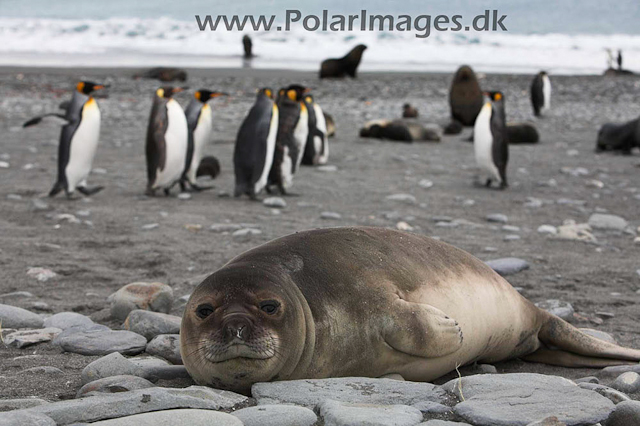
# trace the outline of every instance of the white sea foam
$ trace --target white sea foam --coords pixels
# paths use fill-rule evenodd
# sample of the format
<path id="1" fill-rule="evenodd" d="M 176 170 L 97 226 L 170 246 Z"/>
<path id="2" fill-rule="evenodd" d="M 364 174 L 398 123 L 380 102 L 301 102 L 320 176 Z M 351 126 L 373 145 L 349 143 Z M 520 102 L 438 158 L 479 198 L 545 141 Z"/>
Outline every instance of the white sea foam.
<path id="1" fill-rule="evenodd" d="M 453 71 L 461 64 L 468 64 L 481 72 L 533 73 L 543 69 L 553 74 L 601 74 L 607 64 L 606 48 L 623 49 L 625 56 L 624 68 L 640 71 L 640 35 L 578 35 L 556 34 L 532 35 L 484 32 L 434 32 L 426 39 L 416 38 L 413 32 L 307 32 L 296 26 L 291 32 L 251 32 L 255 52 L 258 56 L 251 64 L 257 68 L 285 68 L 315 71 L 322 59 L 341 56 L 356 44 L 363 43 L 369 46 L 361 65 L 361 71 Z M 78 66 L 113 66 L 136 67 L 159 65 L 172 65 L 186 67 L 242 67 L 241 31 L 199 31 L 197 23 L 165 18 L 154 19 L 110 18 L 105 20 L 0 18 L 0 65 L 73 67 Z"/>

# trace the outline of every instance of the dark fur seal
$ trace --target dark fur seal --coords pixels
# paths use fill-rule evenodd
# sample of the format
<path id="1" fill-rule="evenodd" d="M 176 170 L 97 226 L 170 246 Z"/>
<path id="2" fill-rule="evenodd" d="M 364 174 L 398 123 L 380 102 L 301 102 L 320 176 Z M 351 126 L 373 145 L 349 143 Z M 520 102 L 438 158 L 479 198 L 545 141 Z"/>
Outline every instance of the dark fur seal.
<path id="1" fill-rule="evenodd" d="M 423 141 L 440 142 L 440 136 L 439 132 L 431 128 L 426 127 L 419 123 L 413 120 L 376 120 L 368 122 L 360 130 L 359 137 L 382 139 L 386 140 L 410 143 L 416 141 Z"/>
<path id="2" fill-rule="evenodd" d="M 353 78 L 356 78 L 357 67 L 358 67 L 362 57 L 363 52 L 367 49 L 367 46 L 360 44 L 353 48 L 348 54 L 341 58 L 337 59 L 328 59 L 322 62 L 319 77 L 322 78 L 342 78 L 348 75 Z"/>
<path id="3" fill-rule="evenodd" d="M 596 146 L 596 152 L 609 151 L 619 151 L 625 155 L 629 155 L 634 147 L 640 147 L 640 118 L 622 124 L 608 123 L 604 124 L 600 129 L 598 134 Z"/>
<path id="4" fill-rule="evenodd" d="M 537 307 L 522 296 L 504 279 L 482 261 L 455 247 L 427 237 L 383 228 L 353 227 L 314 230 L 296 233 L 270 242 L 239 255 L 203 281 L 192 294 L 186 306 L 180 329 L 181 351 L 185 367 L 197 383 L 248 394 L 253 383 L 280 380 L 359 376 L 376 377 L 396 374 L 412 381 L 431 381 L 463 365 L 478 362 L 492 363 L 518 357 L 533 361 L 571 367 L 601 367 L 640 361 L 640 350 L 625 348 L 587 335 L 561 319 Z"/>
<path id="5" fill-rule="evenodd" d="M 146 79 L 154 79 L 158 80 L 162 82 L 167 82 L 178 81 L 183 82 L 187 80 L 187 73 L 184 69 L 176 68 L 156 67 L 151 69 L 135 75 L 134 78 L 139 79 L 141 78 Z"/>
<path id="6" fill-rule="evenodd" d="M 454 76 L 450 91 L 449 100 L 451 112 L 451 118 L 458 121 L 464 126 L 473 126 L 478 115 L 483 105 L 483 94 L 475 74 L 469 66 L 464 65 L 459 68 Z"/>

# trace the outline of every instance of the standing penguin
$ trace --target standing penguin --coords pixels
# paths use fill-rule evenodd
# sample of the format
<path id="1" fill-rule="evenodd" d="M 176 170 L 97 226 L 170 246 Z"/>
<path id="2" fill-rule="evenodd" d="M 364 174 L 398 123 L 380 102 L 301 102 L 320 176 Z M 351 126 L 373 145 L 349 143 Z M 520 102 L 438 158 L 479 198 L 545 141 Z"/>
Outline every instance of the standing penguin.
<path id="1" fill-rule="evenodd" d="M 146 194 L 153 196 L 157 189 L 163 189 L 165 195 L 169 195 L 171 187 L 180 181 L 185 167 L 189 134 L 187 121 L 183 110 L 179 103 L 171 97 L 184 88 L 162 87 L 156 90 L 148 126 L 146 144 L 146 153 L 148 181 Z"/>
<path id="2" fill-rule="evenodd" d="M 476 119 L 474 127 L 474 146 L 476 162 L 481 172 L 481 175 L 487 175 L 486 186 L 490 187 L 493 180 L 498 181 L 501 190 L 508 186 L 506 174 L 506 169 L 508 161 L 508 143 L 506 127 L 504 99 L 502 92 L 495 91 L 486 93 L 491 98 L 491 102 L 486 102 L 482 108 Z"/>
<path id="3" fill-rule="evenodd" d="M 531 92 L 531 100 L 535 116 L 541 116 L 542 113 L 547 111 L 550 107 L 551 85 L 548 75 L 545 71 L 540 71 L 533 79 L 530 90 Z"/>
<path id="4" fill-rule="evenodd" d="M 302 164 L 307 165 L 322 165 L 327 163 L 329 154 L 327 125 L 324 113 L 320 106 L 316 103 L 312 95 L 308 94 L 304 96 L 304 103 L 308 112 L 308 134 L 303 156 L 302 160 Z"/>
<path id="5" fill-rule="evenodd" d="M 101 115 L 96 100 L 91 96 L 92 92 L 105 88 L 107 86 L 86 81 L 82 81 L 77 84 L 70 102 L 64 102 L 60 107 L 66 109 L 65 114 L 51 113 L 36 117 L 24 123 L 23 127 L 28 127 L 39 123 L 44 117 L 53 116 L 63 119 L 66 123 L 62 128 L 58 151 L 58 178 L 49 194 L 50 198 L 56 195 L 63 189 L 69 198 L 76 189 L 84 195 L 89 196 L 95 194 L 104 188 L 100 186 L 91 188 L 86 188 L 86 180 L 91 170 L 93 161 L 98 145 L 101 119 Z"/>
<path id="6" fill-rule="evenodd" d="M 280 90 L 277 102 L 279 113 L 279 119 L 273 163 L 266 188 L 267 192 L 271 192 L 271 186 L 275 185 L 282 195 L 287 195 L 287 190 L 292 184 L 293 176 L 296 172 L 302 160 L 308 136 L 308 110 L 304 103 L 303 98 L 308 89 L 299 85 L 292 85 Z"/>
<path id="7" fill-rule="evenodd" d="M 234 150 L 235 191 L 233 196 L 238 197 L 245 194 L 254 199 L 265 188 L 273 162 L 279 118 L 279 110 L 273 100 L 273 91 L 269 88 L 263 88 L 258 91 L 255 103 L 239 129 Z"/>
<path id="8" fill-rule="evenodd" d="M 207 103 L 209 100 L 227 94 L 223 93 L 201 89 L 195 92 L 194 97 L 189 104 L 186 110 L 186 115 L 189 133 L 185 166 L 182 178 L 180 184 L 182 190 L 186 190 L 186 183 L 195 191 L 200 191 L 204 189 L 209 189 L 212 187 L 201 187 L 196 184 L 197 172 L 198 168 L 203 157 L 206 146 L 212 142 L 213 130 L 213 116 L 211 108 Z"/>

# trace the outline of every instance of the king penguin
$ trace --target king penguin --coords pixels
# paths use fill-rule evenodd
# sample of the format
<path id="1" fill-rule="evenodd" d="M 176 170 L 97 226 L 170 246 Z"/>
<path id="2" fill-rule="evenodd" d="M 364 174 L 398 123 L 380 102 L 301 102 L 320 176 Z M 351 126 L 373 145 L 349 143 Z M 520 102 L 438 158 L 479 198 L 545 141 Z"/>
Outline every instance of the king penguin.
<path id="1" fill-rule="evenodd" d="M 189 133 L 185 167 L 180 184 L 183 192 L 186 188 L 187 183 L 192 190 L 199 191 L 206 189 L 210 189 L 212 187 L 201 187 L 196 184 L 197 172 L 198 168 L 203 157 L 206 146 L 212 142 L 213 130 L 213 116 L 211 108 L 207 102 L 217 97 L 226 95 L 225 93 L 201 89 L 195 92 L 194 97 L 186 108 L 186 115 Z"/>
<path id="2" fill-rule="evenodd" d="M 287 190 L 292 184 L 294 175 L 300 166 L 306 145 L 309 130 L 308 125 L 308 110 L 302 97 L 310 90 L 300 85 L 291 85 L 288 87 L 280 90 L 277 102 L 279 113 L 279 121 L 273 162 L 266 189 L 270 194 L 271 186 L 276 186 L 282 195 L 287 195 Z"/>
<path id="3" fill-rule="evenodd" d="M 545 71 L 541 71 L 533 79 L 530 90 L 531 92 L 531 100 L 535 116 L 539 117 L 544 112 L 548 111 L 550 107 L 551 87 L 549 76 Z"/>
<path id="4" fill-rule="evenodd" d="M 308 133 L 307 140 L 302 160 L 302 164 L 307 165 L 325 165 L 328 161 L 329 149 L 328 144 L 327 125 L 324 113 L 321 107 L 315 101 L 311 94 L 304 95 L 304 103 L 308 112 Z"/>
<path id="5" fill-rule="evenodd" d="M 508 186 L 506 174 L 506 169 L 508 161 L 508 144 L 506 128 L 504 97 L 502 93 L 497 91 L 487 93 L 491 100 L 484 104 L 476 119 L 474 127 L 474 146 L 476 162 L 480 170 L 481 174 L 487 176 L 486 185 L 489 188 L 494 180 L 499 183 L 501 190 Z"/>
<path id="6" fill-rule="evenodd" d="M 66 123 L 62 128 L 60 138 L 58 152 L 58 175 L 57 179 L 48 196 L 52 197 L 64 190 L 69 198 L 76 189 L 84 195 L 89 196 L 99 192 L 103 187 L 86 188 L 86 180 L 91 170 L 94 157 L 98 146 L 101 120 L 101 114 L 97 103 L 91 95 L 94 91 L 102 89 L 108 86 L 86 81 L 82 81 L 77 84 L 70 102 L 63 102 L 60 107 L 66 110 L 64 114 L 50 113 L 36 117 L 24 123 L 23 127 L 28 127 L 39 123 L 44 117 L 53 116 L 63 119 Z"/>
<path id="7" fill-rule="evenodd" d="M 157 189 L 163 189 L 165 195 L 169 195 L 171 189 L 182 177 L 186 162 L 189 133 L 187 121 L 184 111 L 177 101 L 173 100 L 173 95 L 185 89 L 177 87 L 162 87 L 156 90 L 149 120 L 146 142 L 146 153 L 148 181 L 146 194 L 153 196 Z"/>
<path id="8" fill-rule="evenodd" d="M 234 196 L 246 195 L 255 200 L 257 195 L 265 188 L 273 162 L 279 118 L 279 110 L 273 99 L 273 91 L 269 88 L 263 88 L 258 91 L 255 103 L 242 123 L 238 133 L 234 150 L 235 191 Z"/>

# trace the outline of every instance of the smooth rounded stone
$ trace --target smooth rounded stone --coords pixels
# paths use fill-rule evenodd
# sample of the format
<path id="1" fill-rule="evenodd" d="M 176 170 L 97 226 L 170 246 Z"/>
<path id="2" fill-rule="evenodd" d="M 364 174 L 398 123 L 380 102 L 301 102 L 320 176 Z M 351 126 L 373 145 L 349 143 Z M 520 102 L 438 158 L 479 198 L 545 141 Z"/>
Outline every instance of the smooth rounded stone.
<path id="1" fill-rule="evenodd" d="M 180 341 L 179 334 L 162 334 L 155 337 L 147 344 L 145 352 L 151 355 L 158 356 L 167 360 L 173 364 L 182 365 L 183 363 L 180 351 Z"/>
<path id="2" fill-rule="evenodd" d="M 555 299 L 551 299 L 535 303 L 538 308 L 545 310 L 550 313 L 557 316 L 566 321 L 570 321 L 573 319 L 574 309 L 570 303 L 562 301 Z"/>
<path id="3" fill-rule="evenodd" d="M 515 234 L 508 234 L 510 235 L 505 235 L 503 238 L 504 241 L 513 241 L 520 240 L 521 238 L 519 235 Z"/>
<path id="4" fill-rule="evenodd" d="M 509 232 L 520 232 L 520 227 L 512 225 L 503 225 L 501 228 L 502 231 Z"/>
<path id="5" fill-rule="evenodd" d="M 615 410 L 609 417 L 604 425 L 607 426 L 633 426 L 640 425 L 640 401 L 625 401 L 620 403 L 616 406 Z"/>
<path id="6" fill-rule="evenodd" d="M 56 426 L 56 422 L 51 418 L 43 414 L 31 413 L 24 410 L 15 410 L 17 411 L 0 412 L 0 426 Z"/>
<path id="7" fill-rule="evenodd" d="M 537 232 L 543 234 L 548 234 L 555 235 L 558 233 L 558 229 L 555 226 L 544 224 L 542 225 L 541 225 L 537 228 Z"/>
<path id="8" fill-rule="evenodd" d="M 65 373 L 62 370 L 55 367 L 49 366 L 38 366 L 36 367 L 29 368 L 21 371 L 21 374 L 30 374 L 45 375 L 43 374 L 50 375 L 60 375 Z"/>
<path id="9" fill-rule="evenodd" d="M 420 423 L 416 426 L 472 426 L 467 423 L 458 422 L 442 420 L 434 419 L 421 423 Z"/>
<path id="10" fill-rule="evenodd" d="M 599 384 L 599 380 L 597 377 L 593 376 L 588 376 L 577 379 L 575 379 L 574 382 L 576 382 L 578 384 L 582 383 Z"/>
<path id="11" fill-rule="evenodd" d="M 112 393 L 123 392 L 154 387 L 153 383 L 141 377 L 129 375 L 117 375 L 96 380 L 86 384 L 79 389 L 77 393 L 76 398 L 82 397 L 91 392 Z"/>
<path id="12" fill-rule="evenodd" d="M 21 409 L 29 408 L 50 403 L 42 399 L 33 397 L 33 398 L 6 399 L 0 400 L 0 413 L 2 412 Z"/>
<path id="13" fill-rule="evenodd" d="M 443 385 L 444 389 L 454 394 L 463 401 L 454 406 L 454 412 L 465 420 L 477 426 L 524 426 L 549 416 L 555 416 L 569 426 L 594 424 L 605 420 L 615 406 L 610 400 L 595 392 L 580 388 L 574 382 L 561 377 L 528 373 L 515 373 L 511 374 L 469 376 L 452 380 Z"/>
<path id="14" fill-rule="evenodd" d="M 640 374 L 633 372 L 627 372 L 620 374 L 616 379 L 611 385 L 611 387 L 622 392 L 629 394 L 629 393 L 634 394 L 632 393 L 640 392 Z"/>
<path id="15" fill-rule="evenodd" d="M 115 352 L 119 352 L 125 355 L 134 355 L 143 352 L 148 341 L 145 337 L 133 332 L 124 330 L 110 330 L 108 331 L 82 331 L 62 337 L 62 333 L 55 339 L 53 343 L 59 345 L 63 351 L 85 355 L 105 355 Z"/>
<path id="16" fill-rule="evenodd" d="M 432 187 L 433 187 L 434 183 L 431 180 L 427 179 L 421 179 L 418 183 L 418 184 L 421 188 L 428 189 Z"/>
<path id="17" fill-rule="evenodd" d="M 302 406 L 312 409 L 319 403 L 329 399 L 337 401 L 353 403 L 392 404 L 410 405 L 423 401 L 429 401 L 441 403 L 446 402 L 447 394 L 441 387 L 430 383 L 401 381 L 389 379 L 363 378 L 359 377 L 349 377 L 345 378 L 338 378 L 299 380 L 259 383 L 253 384 L 251 393 L 259 405 L 274 404 L 293 404 Z"/>
<path id="18" fill-rule="evenodd" d="M 627 365 L 623 365 L 606 367 L 598 371 L 596 375 L 601 378 L 617 378 L 621 374 L 625 372 L 631 371 L 640 374 L 640 364 L 631 364 Z"/>
<path id="19" fill-rule="evenodd" d="M 93 381 L 108 377 L 123 375 L 129 375 L 143 377 L 145 374 L 143 368 L 135 364 L 127 359 L 119 353 L 117 352 L 102 357 L 92 362 L 85 367 L 81 374 L 81 380 L 83 384 L 86 384 Z"/>
<path id="20" fill-rule="evenodd" d="M 16 307 L 9 305 L 0 304 L 0 322 L 3 328 L 10 328 L 15 329 L 28 328 L 35 329 L 42 328 L 44 324 L 43 318 L 36 314 L 21 308 Z"/>
<path id="21" fill-rule="evenodd" d="M 30 210 L 33 211 L 46 211 L 54 209 L 47 203 L 41 199 L 32 199 L 30 203 Z"/>
<path id="22" fill-rule="evenodd" d="M 142 310 L 132 310 L 129 314 L 124 323 L 124 328 L 128 330 L 143 336 L 149 341 L 160 334 L 178 334 L 180 330 L 181 318 L 177 316 L 166 314 Z"/>
<path id="23" fill-rule="evenodd" d="M 496 223 L 507 223 L 509 218 L 505 215 L 500 213 L 493 213 L 495 214 L 490 214 L 486 216 L 486 220 L 489 222 Z"/>
<path id="24" fill-rule="evenodd" d="M 448 406 L 436 402 L 428 401 L 423 401 L 410 405 L 413 407 L 419 409 L 422 413 L 427 414 L 442 414 L 447 413 L 452 411 L 452 408 Z"/>
<path id="25" fill-rule="evenodd" d="M 410 194 L 394 194 L 386 197 L 387 200 L 409 204 L 416 204 L 417 201 L 415 196 L 414 196 Z"/>
<path id="26" fill-rule="evenodd" d="M 192 198 L 192 195 L 189 193 L 183 192 L 177 195 L 177 197 L 178 199 L 183 200 L 188 200 Z"/>
<path id="27" fill-rule="evenodd" d="M 30 298 L 34 297 L 32 293 L 25 291 L 15 291 L 17 292 L 12 292 L 8 293 L 0 294 L 0 299 L 19 298 Z"/>
<path id="28" fill-rule="evenodd" d="M 228 224 L 222 223 L 224 224 L 212 224 L 209 229 L 213 232 L 222 233 L 226 233 L 235 231 L 243 228 L 243 226 L 239 224 Z"/>
<path id="29" fill-rule="evenodd" d="M 567 424 L 561 421 L 556 417 L 555 416 L 551 416 L 541 420 L 533 422 L 527 425 L 528 426 L 567 426 Z"/>
<path id="30" fill-rule="evenodd" d="M 229 414 L 209 410 L 191 409 L 178 409 L 174 410 L 166 410 L 150 413 L 139 414 L 115 419 L 101 421 L 93 423 L 90 425 L 103 426 L 174 426 L 178 425 L 199 426 L 243 426 L 241 422 L 235 417 Z"/>
<path id="31" fill-rule="evenodd" d="M 587 328 L 580 328 L 580 331 L 584 332 L 584 333 L 596 338 L 606 341 L 610 343 L 617 344 L 617 342 L 615 338 L 611 335 L 610 334 L 603 331 Z"/>
<path id="32" fill-rule="evenodd" d="M 49 317 L 44 320 L 44 327 L 54 327 L 63 330 L 73 327 L 87 327 L 91 326 L 95 324 L 89 317 L 73 312 L 62 312 Z"/>
<path id="33" fill-rule="evenodd" d="M 263 200 L 263 205 L 267 207 L 276 208 L 283 208 L 287 206 L 286 202 L 283 198 L 279 197 L 268 197 Z"/>
<path id="34" fill-rule="evenodd" d="M 321 417 L 323 418 L 325 426 L 349 426 L 353 425 L 380 426 L 386 426 L 390 425 L 399 426 L 414 426 L 420 422 L 423 418 L 422 413 L 418 409 L 405 405 L 380 405 L 360 403 L 348 403 L 331 400 L 326 400 L 319 404 L 317 408 Z"/>
<path id="35" fill-rule="evenodd" d="M 614 404 L 618 404 L 621 402 L 626 401 L 632 399 L 623 393 L 607 386 L 602 385 L 595 383 L 588 383 L 582 382 L 577 385 L 582 388 L 594 391 L 611 400 Z"/>
<path id="36" fill-rule="evenodd" d="M 125 285 L 109 297 L 111 312 L 112 317 L 123 322 L 132 310 L 139 309 L 165 313 L 170 313 L 173 302 L 173 291 L 170 286 L 157 282 L 150 283 L 144 282 L 136 282 Z"/>
<path id="37" fill-rule="evenodd" d="M 231 237 L 233 237 L 240 240 L 245 240 L 245 241 L 250 239 L 254 236 L 261 235 L 262 231 L 258 229 L 254 228 L 245 228 L 233 232 Z"/>
<path id="38" fill-rule="evenodd" d="M 336 212 L 324 211 L 326 212 L 322 212 L 320 216 L 321 219 L 330 220 L 340 220 L 342 217 L 342 215 Z"/>
<path id="39" fill-rule="evenodd" d="M 11 333 L 4 337 L 4 344 L 18 348 L 22 348 L 37 344 L 51 341 L 63 331 L 58 328 L 49 327 L 49 328 L 19 331 Z"/>
<path id="40" fill-rule="evenodd" d="M 484 262 L 489 266 L 496 272 L 502 276 L 506 276 L 510 275 L 515 274 L 524 270 L 529 269 L 530 266 L 528 262 L 522 259 L 512 257 L 508 258 L 503 258 L 491 260 Z"/>
<path id="41" fill-rule="evenodd" d="M 93 423 L 97 421 L 124 417 L 143 413 L 182 408 L 190 408 L 208 410 L 233 410 L 248 403 L 249 398 L 232 392 L 214 389 L 202 386 L 191 386 L 186 388 L 169 388 L 155 387 L 116 393 L 100 393 L 82 398 L 61 401 L 14 412 L 26 412 L 45 415 L 51 417 L 57 424 L 64 425 L 81 422 Z M 175 425 L 176 418 L 172 416 Z"/>
<path id="42" fill-rule="evenodd" d="M 589 218 L 588 223 L 593 229 L 610 230 L 623 231 L 628 227 L 628 222 L 623 218 L 619 216 L 609 214 L 593 213 Z"/>
<path id="43" fill-rule="evenodd" d="M 241 409 L 231 414 L 241 420 L 244 426 L 313 426 L 317 421 L 317 416 L 313 411 L 307 408 L 290 405 L 262 405 Z"/>

